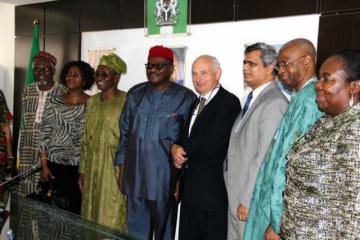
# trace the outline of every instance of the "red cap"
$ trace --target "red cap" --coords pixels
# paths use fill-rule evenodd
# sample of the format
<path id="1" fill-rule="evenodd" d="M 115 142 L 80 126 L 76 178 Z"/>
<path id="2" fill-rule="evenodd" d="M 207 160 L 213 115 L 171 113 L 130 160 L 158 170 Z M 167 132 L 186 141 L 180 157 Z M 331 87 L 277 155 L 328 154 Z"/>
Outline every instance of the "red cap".
<path id="1" fill-rule="evenodd" d="M 39 60 L 44 60 L 49 62 L 50 63 L 54 66 L 56 65 L 57 61 L 55 57 L 49 53 L 44 51 L 40 51 L 37 55 L 33 57 L 33 61 L 36 62 L 41 61 Z"/>
<path id="2" fill-rule="evenodd" d="M 173 55 L 174 57 L 173 51 L 169 48 L 168 48 L 161 46 L 155 46 L 151 48 L 150 47 L 148 58 L 153 57 L 161 57 L 167 59 L 171 61 L 173 61 Z"/>

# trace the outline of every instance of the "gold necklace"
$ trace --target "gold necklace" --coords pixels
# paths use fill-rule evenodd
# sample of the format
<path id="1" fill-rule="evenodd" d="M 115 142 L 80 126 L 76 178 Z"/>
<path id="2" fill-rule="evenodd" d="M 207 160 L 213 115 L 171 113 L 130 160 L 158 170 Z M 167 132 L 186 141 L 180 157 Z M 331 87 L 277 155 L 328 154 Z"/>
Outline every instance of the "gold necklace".
<path id="1" fill-rule="evenodd" d="M 83 102 L 83 100 L 84 99 L 80 98 L 67 97 L 66 100 L 68 103 L 73 104 L 75 105 Z"/>

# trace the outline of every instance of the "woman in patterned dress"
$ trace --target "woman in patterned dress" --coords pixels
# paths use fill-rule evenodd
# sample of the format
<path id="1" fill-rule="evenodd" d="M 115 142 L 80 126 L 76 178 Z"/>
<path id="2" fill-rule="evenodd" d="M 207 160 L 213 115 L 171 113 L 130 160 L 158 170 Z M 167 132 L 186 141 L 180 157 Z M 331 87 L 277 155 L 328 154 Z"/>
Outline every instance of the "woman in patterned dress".
<path id="1" fill-rule="evenodd" d="M 341 240 L 360 239 L 360 105 L 359 101 L 360 85 L 360 51 L 343 51 L 330 57 L 323 63 L 319 72 L 319 80 L 316 84 L 317 96 L 316 100 L 319 108 L 327 114 L 320 118 L 310 131 L 297 141 L 288 155 L 288 164 L 286 172 L 287 182 L 284 198 L 284 212 L 281 227 L 281 236 L 286 239 L 334 239 Z"/>
<path id="2" fill-rule="evenodd" d="M 94 82 L 94 71 L 89 64 L 81 61 L 74 61 L 65 65 L 61 74 L 61 82 L 67 87 L 68 92 L 51 100 L 48 106 L 49 110 L 47 115 L 43 117 L 39 136 L 41 168 L 41 181 L 50 183 L 53 190 L 53 202 L 59 207 L 74 213 L 80 214 L 81 206 L 81 195 L 79 187 L 77 183 L 78 176 L 78 169 L 80 158 L 80 142 L 85 124 L 86 114 L 86 104 L 89 97 L 84 91 L 90 89 Z"/>
<path id="3" fill-rule="evenodd" d="M 11 135 L 11 131 L 10 124 L 13 118 L 13 117 L 8 108 L 5 97 L 2 91 L 0 89 L 0 182 L 4 181 L 6 176 L 9 172 L 10 168 L 13 166 L 14 162 L 13 163 L 14 158 L 12 150 Z M 4 187 L 0 187 L 0 212 L 2 212 L 6 206 L 8 195 L 4 190 Z"/>

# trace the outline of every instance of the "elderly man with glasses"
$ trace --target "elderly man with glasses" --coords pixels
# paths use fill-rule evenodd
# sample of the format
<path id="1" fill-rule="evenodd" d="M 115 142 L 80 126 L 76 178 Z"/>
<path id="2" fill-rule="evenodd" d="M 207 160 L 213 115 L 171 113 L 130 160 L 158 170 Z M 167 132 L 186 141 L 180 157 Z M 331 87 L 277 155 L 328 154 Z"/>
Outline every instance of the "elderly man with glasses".
<path id="1" fill-rule="evenodd" d="M 151 239 L 154 234 L 156 239 L 161 240 L 173 239 L 174 229 L 172 212 L 175 205 L 174 194 L 175 178 L 175 169 L 172 163 L 170 151 L 171 146 L 178 138 L 185 122 L 188 117 L 189 110 L 196 98 L 195 94 L 191 91 L 170 81 L 174 69 L 173 62 L 173 53 L 171 49 L 160 46 L 155 46 L 150 49 L 147 64 L 145 64 L 148 81 L 137 85 L 130 89 L 127 95 L 127 99 L 119 123 L 121 134 L 115 164 L 119 166 L 123 163 L 123 172 L 119 178 L 119 183 L 124 193 L 127 197 L 127 211 L 128 233 L 132 236 L 142 239 Z"/>
<path id="2" fill-rule="evenodd" d="M 20 135 L 19 150 L 20 158 L 17 159 L 17 167 L 20 172 L 27 171 L 33 168 L 34 165 L 39 162 L 39 150 L 38 137 L 43 116 L 46 115 L 45 107 L 51 99 L 63 94 L 66 92 L 66 88 L 62 85 L 54 81 L 55 67 L 57 60 L 53 55 L 44 51 L 40 51 L 33 59 L 34 64 L 33 67 L 34 77 L 36 82 L 31 84 L 24 89 L 22 99 L 22 122 L 20 130 Z M 40 176 L 40 172 L 36 172 L 20 182 L 19 189 L 19 193 L 22 195 L 30 195 L 36 192 Z"/>

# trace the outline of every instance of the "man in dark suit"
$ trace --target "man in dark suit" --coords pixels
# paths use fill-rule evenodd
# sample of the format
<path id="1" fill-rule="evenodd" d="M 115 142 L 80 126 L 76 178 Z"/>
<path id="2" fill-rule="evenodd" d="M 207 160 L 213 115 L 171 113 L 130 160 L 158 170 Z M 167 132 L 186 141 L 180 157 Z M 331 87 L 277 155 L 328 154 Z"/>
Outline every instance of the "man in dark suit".
<path id="1" fill-rule="evenodd" d="M 181 207 L 179 239 L 193 240 L 197 239 L 218 240 L 225 240 L 227 232 L 227 211 L 228 203 L 226 190 L 223 175 L 223 163 L 226 156 L 230 135 L 233 123 L 241 109 L 240 103 L 237 97 L 227 91 L 218 84 L 221 76 L 221 68 L 216 58 L 208 55 L 204 55 L 197 58 L 193 64 L 192 69 L 192 76 L 195 89 L 200 95 L 199 101 L 195 104 L 190 112 L 182 137 L 178 143 L 173 145 L 171 151 L 175 167 L 179 169 L 182 168 L 182 198 Z"/>

